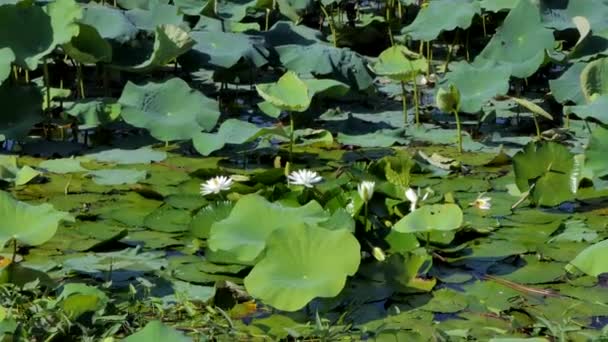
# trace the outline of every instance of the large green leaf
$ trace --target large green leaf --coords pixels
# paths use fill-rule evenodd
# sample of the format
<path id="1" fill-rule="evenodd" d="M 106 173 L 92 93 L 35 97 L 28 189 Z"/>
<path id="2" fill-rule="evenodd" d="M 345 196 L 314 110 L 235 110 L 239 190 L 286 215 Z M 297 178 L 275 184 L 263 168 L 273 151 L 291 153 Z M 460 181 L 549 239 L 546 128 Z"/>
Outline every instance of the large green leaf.
<path id="1" fill-rule="evenodd" d="M 194 31 L 189 34 L 196 43 L 191 50 L 179 58 L 180 63 L 187 69 L 195 70 L 199 68 L 228 68 L 232 67 L 241 61 L 245 61 L 257 67 L 261 66 L 268 63 L 269 52 L 265 46 L 264 37 L 226 32 L 206 31 Z"/>
<path id="2" fill-rule="evenodd" d="M 558 30 L 564 30 L 574 28 L 573 18 L 578 16 L 583 17 L 589 22 L 592 29 L 596 31 L 607 29 L 608 25 L 605 20 L 608 15 L 608 7 L 605 0 L 596 0 L 578 1 L 574 0 L 564 1 L 540 1 L 540 7 L 542 19 L 545 26 Z"/>
<path id="3" fill-rule="evenodd" d="M 544 62 L 547 50 L 553 49 L 554 39 L 552 31 L 544 27 L 541 22 L 538 8 L 528 0 L 521 0 L 515 8 L 510 12 L 497 32 L 481 53 L 475 58 L 474 65 L 478 67 L 485 65 L 492 66 L 498 64 L 504 64 L 511 67 L 511 75 L 521 78 L 529 77 L 536 72 L 540 65 Z"/>
<path id="4" fill-rule="evenodd" d="M 0 180 L 8 182 L 13 182 L 17 186 L 26 184 L 41 174 L 42 173 L 27 165 L 20 168 L 17 164 L 17 158 L 14 156 L 8 156 L 0 155 Z"/>
<path id="5" fill-rule="evenodd" d="M 288 18 L 294 22 L 299 22 L 302 17 L 308 12 L 312 10 L 315 3 L 313 0 L 277 0 L 278 7 L 280 12 Z"/>
<path id="6" fill-rule="evenodd" d="M 0 48 L 0 85 L 7 79 L 10 74 L 12 62 L 15 60 L 15 56 L 12 50 L 7 47 L 3 47 L 5 48 Z"/>
<path id="7" fill-rule="evenodd" d="M 342 82 L 350 86 L 356 90 L 364 90 L 369 88 L 373 83 L 373 79 L 367 67 L 367 63 L 364 57 L 346 48 L 338 48 L 322 43 L 305 46 L 301 45 L 287 45 L 279 46 L 275 48 L 279 55 L 282 64 L 288 69 L 304 75 L 311 74 L 316 77 L 328 77 Z"/>
<path id="8" fill-rule="evenodd" d="M 125 13 L 127 17 L 138 29 L 152 32 L 160 25 L 170 25 L 181 26 L 184 24 L 183 15 L 179 13 L 179 7 L 167 4 L 159 4 L 161 3 L 153 5 L 150 9 L 141 9 L 137 8 L 129 10 Z"/>
<path id="9" fill-rule="evenodd" d="M 235 119 L 228 119 L 222 123 L 217 133 L 200 133 L 194 136 L 192 140 L 195 149 L 201 154 L 206 156 L 222 148 L 227 144 L 243 144 L 269 132 L 268 129 L 262 128 L 252 123 Z"/>
<path id="10" fill-rule="evenodd" d="M 51 239 L 56 232 L 59 222 L 63 220 L 70 221 L 75 220 L 68 213 L 55 210 L 52 205 L 46 203 L 36 206 L 16 200 L 8 193 L 0 190 L 0 217 L 2 217 L 2 222 L 0 225 L 0 247 L 4 247 L 8 241 L 14 239 L 21 243 L 34 246 L 42 244 Z"/>
<path id="11" fill-rule="evenodd" d="M 281 110 L 301 112 L 305 111 L 310 105 L 311 99 L 307 85 L 293 72 L 287 71 L 277 82 L 268 84 L 259 84 L 255 86 L 258 93 L 263 99 Z"/>
<path id="12" fill-rule="evenodd" d="M 111 7 L 98 5 L 94 3 L 83 6 L 83 17 L 80 22 L 91 26 L 95 28 L 102 38 L 115 41 L 122 44 L 134 39 L 138 31 L 137 29 L 126 16 L 123 11 Z"/>
<path id="13" fill-rule="evenodd" d="M 563 103 L 567 101 L 571 101 L 577 104 L 584 104 L 585 99 L 582 93 L 580 74 L 587 64 L 583 63 L 574 63 L 558 78 L 553 80 L 549 80 L 549 85 L 552 95 L 558 102 Z"/>
<path id="14" fill-rule="evenodd" d="M 54 49 L 57 45 L 69 42 L 72 37 L 78 34 L 78 26 L 75 21 L 82 17 L 81 7 L 73 0 L 58 0 L 51 3 L 44 8 L 32 5 L 6 5 L 0 6 L 0 21 L 4 27 L 9 28 L 0 31 L 0 48 L 10 47 L 15 54 L 15 63 L 25 68 L 32 70 L 36 69 L 40 60 Z"/>
<path id="15" fill-rule="evenodd" d="M 415 54 L 404 46 L 399 45 L 395 45 L 383 51 L 379 56 L 377 61 L 373 66 L 374 73 L 385 76 L 398 81 L 408 81 L 413 79 L 416 75 L 427 71 L 428 67 L 428 64 L 426 59 Z"/>
<path id="16" fill-rule="evenodd" d="M 183 140 L 190 139 L 202 130 L 209 131 L 214 127 L 220 115 L 217 102 L 190 88 L 186 82 L 178 78 L 173 78 L 161 83 L 150 82 L 142 86 L 138 86 L 128 81 L 118 102 L 123 106 L 122 116 L 125 121 L 134 126 L 148 129 L 153 137 L 162 141 Z"/>
<path id="17" fill-rule="evenodd" d="M 442 31 L 450 31 L 456 28 L 466 29 L 471 25 L 473 17 L 481 12 L 479 2 L 475 0 L 436 0 L 428 3 L 428 6 L 421 9 L 413 22 L 402 29 L 402 33 L 409 35 L 412 39 L 416 40 L 431 41 L 438 37 Z"/>
<path id="18" fill-rule="evenodd" d="M 186 342 L 193 342 L 192 338 L 186 336 L 181 332 L 165 325 L 159 321 L 150 321 L 144 328 L 122 340 L 124 342 L 148 342 L 157 341 Z"/>
<path id="19" fill-rule="evenodd" d="M 303 223 L 314 224 L 326 220 L 330 217 L 317 202 L 312 201 L 304 206 L 295 208 L 287 207 L 277 203 L 272 203 L 257 194 L 251 194 L 242 197 L 237 203 L 227 218 L 212 225 L 208 242 L 211 250 L 215 251 L 220 250 L 232 252 L 237 256 L 240 261 L 254 261 L 264 249 L 268 236 L 275 230 L 284 228 L 289 223 Z M 284 220 L 288 217 L 289 221 Z"/>
<path id="20" fill-rule="evenodd" d="M 440 84 L 454 84 L 460 92 L 461 96 L 460 107 L 460 111 L 470 113 L 475 113 L 479 111 L 485 103 L 496 96 L 507 94 L 509 88 L 510 68 L 506 66 L 483 67 L 477 68 L 469 64 L 462 63 L 450 66 L 453 70 L 446 74 L 444 79 L 441 80 Z"/>
<path id="21" fill-rule="evenodd" d="M 65 113 L 77 118 L 81 124 L 80 128 L 91 128 L 114 121 L 120 116 L 121 108 L 120 104 L 117 103 L 115 98 L 103 98 L 95 99 L 91 98 L 76 101 L 71 103 L 64 103 L 64 107 Z"/>
<path id="22" fill-rule="evenodd" d="M 608 95 L 608 58 L 601 58 L 588 63 L 581 72 L 580 77 L 580 83 L 584 97 L 588 102 L 594 100 L 597 96 Z"/>
<path id="23" fill-rule="evenodd" d="M 585 152 L 585 166 L 591 169 L 596 177 L 602 177 L 608 174 L 608 129 L 601 126 L 596 126 L 589 140 L 588 146 Z"/>
<path id="24" fill-rule="evenodd" d="M 257 263 L 249 275 L 244 280 L 247 291 L 253 296 L 278 309 L 288 311 L 295 311 L 300 309 L 316 297 L 334 297 L 338 295 L 345 285 L 346 277 L 354 275 L 359 267 L 360 259 L 360 246 L 356 238 L 348 230 L 329 230 L 313 225 L 308 225 L 289 220 L 286 227 L 273 232 L 268 238 L 265 256 Z"/>
<path id="25" fill-rule="evenodd" d="M 463 213 L 459 206 L 455 204 L 447 203 L 449 204 L 442 204 L 426 205 L 419 208 L 410 213 L 397 222 L 392 228 L 398 232 L 405 233 L 441 231 L 447 231 L 459 229 L 463 222 Z"/>
<path id="26" fill-rule="evenodd" d="M 2 106 L 0 110 L 0 138 L 20 140 L 27 136 L 28 132 L 32 129 L 33 125 L 39 123 L 44 119 L 41 108 L 42 98 L 40 91 L 32 86 L 11 86 L 6 82 L 0 86 L 0 102 Z"/>
<path id="27" fill-rule="evenodd" d="M 608 256 L 608 240 L 604 240 L 588 247 L 578 254 L 570 263 L 567 267 L 569 271 L 573 270 L 572 266 L 591 276 L 598 276 L 603 273 L 608 273 L 608 263 L 606 263 Z"/>
<path id="28" fill-rule="evenodd" d="M 565 201 L 572 199 L 578 188 L 578 178 L 573 174 L 574 164 L 573 155 L 565 146 L 552 142 L 542 144 L 530 142 L 525 146 L 524 150 L 517 153 L 513 158 L 513 163 L 517 186 L 521 192 L 530 190 L 531 185 L 536 184 L 531 191 L 531 197 L 535 203 L 542 205 L 551 206 L 557 205 Z"/>
<path id="29" fill-rule="evenodd" d="M 86 155 L 86 158 L 91 158 L 101 162 L 121 164 L 148 164 L 152 162 L 159 162 L 165 160 L 167 157 L 167 153 L 163 151 L 158 151 L 154 150 L 148 146 L 132 150 L 116 149 L 107 150 L 100 152 Z"/>
<path id="30" fill-rule="evenodd" d="M 136 183 L 145 179 L 147 175 L 146 171 L 133 170 L 127 169 L 107 169 L 103 170 L 97 170 L 91 171 L 86 174 L 92 178 L 94 182 L 100 185 L 111 185 L 132 184 Z"/>
<path id="31" fill-rule="evenodd" d="M 190 49 L 195 43 L 190 37 L 187 32 L 177 26 L 176 25 L 158 25 L 155 30 L 155 38 L 153 44 L 147 40 L 141 40 L 138 44 L 114 46 L 114 54 L 111 66 L 117 69 L 135 72 L 145 72 L 165 65 Z"/>
<path id="32" fill-rule="evenodd" d="M 112 59 L 112 48 L 110 43 L 104 39 L 94 27 L 86 24 L 79 24 L 80 27 L 78 35 L 72 38 L 70 42 L 63 45 L 63 49 L 65 53 L 80 63 L 89 63 L 93 64 L 99 62 L 110 62 Z"/>

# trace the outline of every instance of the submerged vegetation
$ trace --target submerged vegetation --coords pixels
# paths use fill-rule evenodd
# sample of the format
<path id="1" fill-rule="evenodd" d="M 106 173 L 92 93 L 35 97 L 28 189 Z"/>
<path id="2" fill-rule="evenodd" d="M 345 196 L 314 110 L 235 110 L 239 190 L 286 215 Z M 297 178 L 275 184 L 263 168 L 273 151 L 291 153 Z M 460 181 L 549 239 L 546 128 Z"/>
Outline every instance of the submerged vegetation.
<path id="1" fill-rule="evenodd" d="M 65 341 L 321 340 L 428 341 L 484 340 L 497 341 L 608 341 L 608 215 L 608 3 L 603 0 L 568 1 L 496 0 L 251 0 L 121 0 L 94 2 L 0 0 L 0 248 L 0 340 Z"/>

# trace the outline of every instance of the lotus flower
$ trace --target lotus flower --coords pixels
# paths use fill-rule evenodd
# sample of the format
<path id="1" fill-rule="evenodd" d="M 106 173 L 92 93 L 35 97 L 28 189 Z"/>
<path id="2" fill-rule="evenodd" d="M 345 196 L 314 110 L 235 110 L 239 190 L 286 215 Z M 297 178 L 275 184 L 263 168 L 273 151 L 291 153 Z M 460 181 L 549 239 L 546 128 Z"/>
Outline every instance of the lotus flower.
<path id="1" fill-rule="evenodd" d="M 233 179 L 230 177 L 222 176 L 218 176 L 208 180 L 204 183 L 201 184 L 200 191 L 201 195 L 203 196 L 211 194 L 218 194 L 222 191 L 229 190 L 233 183 Z"/>

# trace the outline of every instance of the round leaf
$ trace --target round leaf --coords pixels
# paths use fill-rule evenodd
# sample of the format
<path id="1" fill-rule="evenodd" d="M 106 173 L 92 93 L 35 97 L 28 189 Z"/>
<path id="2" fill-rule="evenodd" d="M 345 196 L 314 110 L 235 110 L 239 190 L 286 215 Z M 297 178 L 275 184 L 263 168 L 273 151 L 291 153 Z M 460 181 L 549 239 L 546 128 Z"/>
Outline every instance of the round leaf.
<path id="1" fill-rule="evenodd" d="M 56 232 L 58 225 L 61 220 L 66 220 L 73 221 L 73 219 L 68 213 L 55 210 L 52 205 L 46 203 L 36 206 L 16 200 L 9 194 L 0 190 L 0 217 L 2 217 L 2 222 L 0 225 L 0 247 L 4 247 L 8 241 L 14 239 L 21 243 L 34 246 L 42 244 L 51 239 Z"/>
<path id="2" fill-rule="evenodd" d="M 591 101 L 596 97 L 600 95 L 608 95 L 608 58 L 602 58 L 593 61 L 587 64 L 582 71 L 580 75 L 580 82 L 583 94 L 587 101 Z"/>
<path id="3" fill-rule="evenodd" d="M 274 231 L 283 228 L 289 223 L 307 223 L 312 224 L 327 220 L 329 216 L 317 202 L 312 201 L 304 206 L 295 208 L 287 207 L 277 203 L 272 203 L 258 195 L 252 194 L 241 197 L 227 218 L 212 225 L 208 242 L 210 249 L 214 251 L 221 250 L 233 252 L 241 262 L 253 261 L 264 250 L 268 236 Z"/>
<path id="4" fill-rule="evenodd" d="M 373 65 L 373 70 L 376 74 L 386 76 L 399 81 L 407 81 L 413 79 L 417 74 L 426 72 L 428 65 L 426 59 L 421 58 L 403 46 L 396 45 L 385 50 L 379 55 L 377 63 Z"/>
<path id="5" fill-rule="evenodd" d="M 470 0 L 437 0 L 428 2 L 428 6 L 421 9 L 413 22 L 401 31 L 410 36 L 415 40 L 431 41 L 438 37 L 441 31 L 451 31 L 458 27 L 464 29 L 468 28 L 471 25 L 473 17 L 480 12 L 479 2 Z"/>
<path id="6" fill-rule="evenodd" d="M 572 260 L 570 264 L 585 273 L 591 276 L 598 276 L 603 273 L 608 273 L 608 263 L 606 263 L 608 256 L 608 240 L 604 240 L 588 247 L 581 252 Z M 566 267 L 570 271 L 572 271 L 572 267 L 570 265 Z"/>
<path id="7" fill-rule="evenodd" d="M 404 217 L 394 225 L 393 229 L 399 232 L 404 233 L 439 231 L 448 231 L 457 229 L 463 224 L 463 213 L 459 206 L 455 204 L 447 203 L 449 204 L 439 204 L 423 206 L 417 209 Z"/>
<path id="8" fill-rule="evenodd" d="M 316 297 L 335 297 L 340 293 L 346 283 L 346 277 L 354 275 L 359 267 L 360 259 L 360 245 L 354 236 L 346 230 L 329 230 L 312 225 L 296 224 L 272 233 L 268 239 L 268 246 L 264 258 L 259 261 L 244 281 L 246 289 L 251 295 L 280 310 L 291 311 L 299 310 Z"/>
<path id="9" fill-rule="evenodd" d="M 186 82 L 178 78 L 174 78 L 161 83 L 150 82 L 142 86 L 138 86 L 128 81 L 118 102 L 123 106 L 122 115 L 125 121 L 134 126 L 148 129 L 153 137 L 162 141 L 183 140 L 190 139 L 202 130 L 211 130 L 215 125 L 220 115 L 217 102 L 206 97 L 197 91 L 190 88 Z"/>
<path id="10" fill-rule="evenodd" d="M 302 112 L 309 108 L 311 100 L 309 96 L 309 91 L 307 86 L 294 72 L 288 71 L 276 83 L 268 84 L 262 84 L 256 85 L 256 90 L 261 97 L 273 105 L 283 110 L 290 111 Z"/>

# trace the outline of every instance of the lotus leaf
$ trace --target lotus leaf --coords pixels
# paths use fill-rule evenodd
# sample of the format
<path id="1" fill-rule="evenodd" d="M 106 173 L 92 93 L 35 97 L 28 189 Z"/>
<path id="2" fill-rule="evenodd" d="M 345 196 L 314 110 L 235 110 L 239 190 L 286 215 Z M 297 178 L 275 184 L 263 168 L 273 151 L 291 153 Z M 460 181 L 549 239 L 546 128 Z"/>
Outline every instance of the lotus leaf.
<path id="1" fill-rule="evenodd" d="M 586 65 L 585 63 L 574 63 L 557 79 L 548 81 L 553 96 L 558 102 L 563 103 L 567 101 L 571 101 L 577 104 L 583 104 L 585 101 L 582 91 L 580 77 L 582 71 Z"/>
<path id="2" fill-rule="evenodd" d="M 178 7 L 180 12 L 190 16 L 194 16 L 198 15 L 207 7 L 213 5 L 213 1 L 189 0 L 174 0 L 173 3 Z M 202 16 L 199 22 L 205 20 Z"/>
<path id="3" fill-rule="evenodd" d="M 468 113 L 475 113 L 479 111 L 485 103 L 496 96 L 507 94 L 509 88 L 510 68 L 506 66 L 485 67 L 477 68 L 469 64 L 460 63 L 451 65 L 452 70 L 442 79 L 440 84 L 454 84 L 460 92 L 461 96 L 460 110 Z"/>
<path id="4" fill-rule="evenodd" d="M 234 22 L 236 23 L 242 21 L 246 16 L 249 8 L 253 9 L 259 1 L 257 0 L 238 0 L 224 1 L 212 0 L 208 2 L 211 5 L 204 8 L 204 14 L 210 16 L 214 16 L 220 18 L 221 20 Z"/>
<path id="5" fill-rule="evenodd" d="M 574 271 L 573 267 L 591 276 L 595 276 L 596 277 L 603 273 L 608 273 L 608 265 L 605 261 L 608 256 L 608 240 L 604 240 L 586 248 L 575 257 L 566 268 L 570 272 Z"/>
<path id="6" fill-rule="evenodd" d="M 488 11 L 494 12 L 498 12 L 506 9 L 510 9 L 515 8 L 519 0 L 481 0 L 480 3 L 481 8 Z"/>
<path id="7" fill-rule="evenodd" d="M 542 205 L 551 206 L 557 205 L 565 201 L 572 199 L 578 188 L 578 179 L 573 174 L 574 161 L 572 153 L 564 146 L 553 142 L 541 144 L 536 144 L 532 142 L 526 145 L 523 151 L 518 152 L 513 158 L 513 163 L 517 186 L 521 192 L 531 190 L 531 197 L 535 203 Z M 530 190 L 531 184 L 535 184 L 534 188 Z"/>
<path id="8" fill-rule="evenodd" d="M 426 59 L 415 54 L 404 46 L 396 45 L 385 50 L 379 55 L 377 63 L 374 63 L 373 70 L 376 74 L 386 76 L 398 81 L 406 81 L 413 80 L 416 75 L 427 71 L 428 64 Z"/>
<path id="9" fill-rule="evenodd" d="M 116 103 L 116 99 L 110 98 L 102 98 L 98 99 L 89 99 L 79 100 L 72 103 L 65 103 L 65 113 L 72 116 L 77 117 L 82 124 L 79 128 L 91 128 L 114 121 L 120 116 L 121 110 L 120 104 Z"/>
<path id="10" fill-rule="evenodd" d="M 354 275 L 360 264 L 360 245 L 353 235 L 347 230 L 329 230 L 312 225 L 295 222 L 275 231 L 268 237 L 266 253 L 244 280 L 247 291 L 253 296 L 260 299 L 278 309 L 288 311 L 295 311 L 300 309 L 317 297 L 333 297 L 338 295 L 345 285 L 346 277 Z"/>
<path id="11" fill-rule="evenodd" d="M 279 21 L 271 27 L 271 29 L 263 33 L 263 35 L 271 46 L 275 47 L 294 44 L 297 45 L 307 46 L 324 42 L 324 35 L 318 31 L 303 25 L 295 25 L 293 22 Z"/>
<path id="12" fill-rule="evenodd" d="M 581 72 L 580 77 L 580 83 L 584 97 L 589 102 L 593 100 L 598 96 L 604 95 L 608 95 L 608 58 L 601 58 L 588 63 Z"/>
<path id="13" fill-rule="evenodd" d="M 22 185 L 26 184 L 41 174 L 40 172 L 34 169 L 27 165 L 19 168 L 17 164 L 17 158 L 13 156 L 4 156 L 0 155 L 0 180 L 10 182 L 14 182 L 15 185 Z"/>
<path id="14" fill-rule="evenodd" d="M 125 13 L 127 18 L 139 29 L 141 30 L 153 32 L 158 25 L 168 25 L 181 26 L 184 22 L 183 17 L 179 12 L 179 7 L 167 4 L 162 4 L 158 3 L 148 9 L 143 9 L 135 8 L 130 10 Z"/>
<path id="15" fill-rule="evenodd" d="M 173 328 L 169 327 L 165 325 L 159 321 L 150 321 L 144 328 L 122 340 L 124 342 L 140 342 L 161 341 L 184 342 L 193 342 L 192 338 L 187 337 L 181 332 Z"/>
<path id="16" fill-rule="evenodd" d="M 113 68 L 135 72 L 145 72 L 165 65 L 190 49 L 194 45 L 194 41 L 190 37 L 187 32 L 174 25 L 158 25 L 155 30 L 155 37 L 153 45 L 144 40 L 141 44 L 134 44 L 134 46 L 126 46 L 114 47 L 114 53 L 112 65 Z"/>
<path id="17" fill-rule="evenodd" d="M 150 82 L 142 86 L 138 86 L 128 81 L 118 102 L 123 106 L 122 116 L 125 121 L 134 126 L 148 129 L 153 137 L 162 141 L 183 140 L 190 139 L 203 130 L 211 130 L 215 125 L 220 115 L 217 102 L 206 97 L 197 91 L 190 88 L 186 82 L 178 78 L 174 78 L 161 83 Z"/>
<path id="18" fill-rule="evenodd" d="M 275 48 L 280 57 L 281 63 L 288 69 L 304 75 L 311 74 L 316 77 L 329 77 L 349 85 L 356 90 L 366 90 L 373 84 L 373 80 L 368 69 L 366 60 L 360 55 L 346 48 L 336 48 L 326 44 L 318 43 L 316 44 L 307 46 L 297 45 L 284 45 Z"/>
<path id="19" fill-rule="evenodd" d="M 122 44 L 134 39 L 138 31 L 137 29 L 126 16 L 123 11 L 117 10 L 119 9 L 98 5 L 94 3 L 83 6 L 83 17 L 80 22 L 95 28 L 102 38 L 112 40 Z"/>
<path id="20" fill-rule="evenodd" d="M 3 47 L 5 48 L 0 48 L 0 85 L 7 79 L 10 74 L 12 62 L 16 61 L 15 60 L 15 55 L 11 49 L 7 47 Z"/>
<path id="21" fill-rule="evenodd" d="M 86 312 L 96 311 L 105 308 L 109 300 L 106 294 L 102 291 L 95 287 L 77 283 L 71 283 L 64 286 L 62 291 L 57 300 L 60 304 L 62 308 L 71 319 L 76 319 Z"/>
<path id="22" fill-rule="evenodd" d="M 29 86 L 10 86 L 7 81 L 0 86 L 0 103 L 4 104 L 0 110 L 0 137 L 3 136 L 8 139 L 21 139 L 25 137 L 34 125 L 40 122 L 44 119 L 41 108 L 42 96 L 36 87 Z"/>
<path id="23" fill-rule="evenodd" d="M 268 236 L 274 231 L 285 227 L 287 223 L 284 218 L 289 217 L 289 223 L 304 223 L 313 224 L 328 220 L 329 216 L 317 202 L 312 201 L 304 206 L 295 208 L 284 206 L 278 203 L 272 203 L 255 193 L 241 197 L 227 218 L 212 225 L 208 242 L 210 249 L 214 251 L 221 250 L 235 253 L 239 260 L 245 262 L 255 260 L 265 247 Z"/>
<path id="24" fill-rule="evenodd" d="M 222 123 L 217 133 L 200 133 L 194 136 L 192 141 L 195 148 L 201 155 L 208 155 L 217 150 L 220 150 L 226 144 L 241 144 L 254 139 L 264 134 L 267 130 L 259 127 L 255 124 L 235 119 L 229 119 Z"/>
<path id="25" fill-rule="evenodd" d="M 311 100 L 308 87 L 294 72 L 288 71 L 276 83 L 266 84 L 260 84 L 256 85 L 256 89 L 259 95 L 265 100 L 274 106 L 282 110 L 291 111 L 302 112 L 309 108 Z"/>
<path id="26" fill-rule="evenodd" d="M 450 31 L 459 28 L 466 29 L 471 25 L 473 17 L 481 12 L 479 2 L 475 0 L 438 0 L 429 2 L 428 6 L 422 9 L 411 24 L 402 29 L 402 33 L 409 35 L 412 39 L 416 40 L 431 41 L 438 37 L 442 31 Z"/>
<path id="27" fill-rule="evenodd" d="M 132 184 L 136 183 L 145 179 L 147 174 L 146 171 L 131 170 L 123 169 L 108 169 L 106 170 L 96 170 L 88 172 L 87 175 L 92 177 L 95 183 L 101 185 L 111 185 Z"/>
<path id="28" fill-rule="evenodd" d="M 575 1 L 572 0 L 568 1 L 540 1 L 540 7 L 542 19 L 545 26 L 558 30 L 564 30 L 576 27 L 572 19 L 576 17 L 584 17 L 590 24 L 593 29 L 598 31 L 608 28 L 605 19 L 608 15 L 608 7 L 604 0 Z"/>
<path id="29" fill-rule="evenodd" d="M 461 104 L 461 94 L 459 90 L 455 85 L 450 83 L 447 87 L 447 89 L 444 87 L 439 88 L 436 94 L 436 106 L 444 112 L 451 113 L 455 111 L 458 112 L 460 108 Z"/>
<path id="30" fill-rule="evenodd" d="M 278 7 L 280 12 L 288 18 L 294 22 L 298 22 L 302 17 L 305 13 L 311 11 L 315 3 L 313 0 L 277 0 Z"/>
<path id="31" fill-rule="evenodd" d="M 110 62 L 112 59 L 112 47 L 110 43 L 100 36 L 100 35 L 94 27 L 81 23 L 79 26 L 79 32 L 77 36 L 73 37 L 71 41 L 63 45 L 64 52 L 80 63 L 85 63 Z"/>
<path id="32" fill-rule="evenodd" d="M 2 217 L 2 222 L 0 230 L 0 246 L 4 247 L 8 241 L 14 239 L 21 243 L 33 246 L 41 245 L 52 238 L 56 231 L 60 221 L 73 221 L 74 219 L 68 213 L 55 210 L 52 205 L 45 203 L 37 206 L 28 204 L 14 199 L 11 195 L 3 191 L 0 191 L 0 217 Z"/>
<path id="33" fill-rule="evenodd" d="M 376 132 L 358 135 L 350 135 L 342 133 L 338 133 L 337 140 L 344 145 L 352 145 L 364 147 L 388 147 L 394 145 L 395 143 L 404 144 L 408 141 L 404 136 L 404 129 L 384 129 L 382 130 L 377 130 Z"/>
<path id="34" fill-rule="evenodd" d="M 265 46 L 265 42 L 262 37 L 226 32 L 204 31 L 194 31 L 189 34 L 196 43 L 195 43 L 191 50 L 179 58 L 180 63 L 186 68 L 191 70 L 195 70 L 199 68 L 229 68 L 234 66 L 242 60 L 254 66 L 259 67 L 268 63 L 269 53 Z"/>
<path id="35" fill-rule="evenodd" d="M 152 8 L 157 5 L 162 4 L 168 4 L 170 0 L 117 0 L 117 4 L 122 8 L 129 10 L 134 9 L 142 9 L 146 10 Z"/>
<path id="36" fill-rule="evenodd" d="M 594 130 L 589 140 L 589 144 L 585 153 L 585 165 L 593 171 L 595 176 L 602 177 L 608 174 L 608 156 L 607 152 L 608 148 L 608 129 L 598 125 Z"/>
<path id="37" fill-rule="evenodd" d="M 78 34 L 78 26 L 75 21 L 82 17 L 82 11 L 79 5 L 73 0 L 58 0 L 49 4 L 44 8 L 32 5 L 27 6 L 9 5 L 0 6 L 0 22 L 12 29 L 0 31 L 0 48 L 9 47 L 13 50 L 15 57 L 15 63 L 25 68 L 32 70 L 36 69 L 40 60 L 54 49 L 57 45 L 69 42 L 72 37 Z"/>
<path id="38" fill-rule="evenodd" d="M 405 233 L 457 230 L 463 223 L 463 213 L 459 206 L 455 204 L 447 203 L 449 204 L 442 204 L 426 205 L 419 208 L 410 213 L 397 222 L 392 228 L 398 232 Z"/>
<path id="39" fill-rule="evenodd" d="M 523 78 L 528 77 L 534 73 L 545 60 L 546 50 L 553 49 L 554 40 L 552 31 L 542 26 L 538 8 L 529 1 L 519 1 L 516 7 L 510 12 L 500 28 L 483 50 L 476 58 L 473 64 L 477 67 L 499 65 L 503 64 L 511 67 L 511 74 L 516 77 Z"/>
<path id="40" fill-rule="evenodd" d="M 113 149 L 86 155 L 86 158 L 91 158 L 101 162 L 121 164 L 148 164 L 154 162 L 159 162 L 165 160 L 167 157 L 167 153 L 162 151 L 157 151 L 147 146 L 133 150 Z"/>

